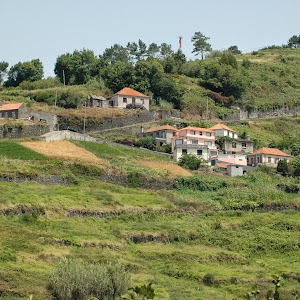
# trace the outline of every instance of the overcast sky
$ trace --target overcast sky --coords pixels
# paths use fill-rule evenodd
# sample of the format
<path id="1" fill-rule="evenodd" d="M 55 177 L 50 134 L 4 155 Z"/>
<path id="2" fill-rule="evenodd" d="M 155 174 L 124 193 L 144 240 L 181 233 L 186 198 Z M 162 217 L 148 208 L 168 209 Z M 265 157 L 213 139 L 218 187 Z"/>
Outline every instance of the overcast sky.
<path id="1" fill-rule="evenodd" d="M 140 39 L 148 45 L 153 42 L 158 44 L 165 42 L 172 45 L 174 51 L 179 47 L 178 36 L 183 36 L 183 51 L 189 59 L 193 59 L 191 38 L 195 32 L 200 31 L 206 36 L 210 38 L 209 42 L 214 50 L 226 49 L 232 45 L 236 45 L 244 52 L 249 52 L 266 46 L 286 44 L 288 39 L 295 34 L 300 35 L 300 0 L 294 0 L 158 0 L 106 0 L 0 0 L 1 26 L 0 61 L 7 61 L 11 66 L 17 63 L 39 58 L 44 66 L 45 77 L 54 75 L 53 71 L 56 58 L 60 55 L 76 50 L 88 49 L 93 50 L 96 55 L 102 54 L 104 50 L 116 43 L 126 46 L 127 42 L 136 42 Z"/>

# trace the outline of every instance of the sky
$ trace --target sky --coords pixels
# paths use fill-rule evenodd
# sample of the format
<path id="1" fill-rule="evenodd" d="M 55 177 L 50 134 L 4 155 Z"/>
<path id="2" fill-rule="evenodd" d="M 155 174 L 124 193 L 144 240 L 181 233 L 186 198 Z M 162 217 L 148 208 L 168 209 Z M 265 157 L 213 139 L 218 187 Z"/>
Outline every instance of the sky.
<path id="1" fill-rule="evenodd" d="M 233 45 L 237 45 L 244 54 L 268 46 L 286 44 L 291 36 L 300 34 L 300 20 L 299 16 L 300 0 L 171 0 L 83 0 L 0 0 L 1 29 L 0 60 L 8 62 L 10 67 L 17 63 L 39 58 L 43 62 L 45 78 L 54 75 L 54 67 L 57 57 L 66 53 L 71 53 L 75 50 L 89 49 L 94 51 L 95 55 L 99 55 L 115 44 L 126 46 L 128 42 L 136 42 L 140 39 L 148 45 L 153 42 L 159 44 L 164 42 L 172 45 L 173 50 L 177 50 L 179 46 L 179 36 L 182 36 L 182 50 L 188 59 L 197 59 L 192 53 L 193 47 L 191 39 L 195 32 L 201 31 L 209 40 L 213 50 L 224 50 Z"/>

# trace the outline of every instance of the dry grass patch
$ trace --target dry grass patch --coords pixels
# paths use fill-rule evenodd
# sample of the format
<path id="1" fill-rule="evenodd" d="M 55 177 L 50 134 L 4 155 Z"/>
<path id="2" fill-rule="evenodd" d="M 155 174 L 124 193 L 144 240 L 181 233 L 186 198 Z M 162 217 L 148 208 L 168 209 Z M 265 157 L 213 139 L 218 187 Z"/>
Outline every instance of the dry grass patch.
<path id="1" fill-rule="evenodd" d="M 68 141 L 64 140 L 62 141 L 53 141 L 49 142 L 39 141 L 35 141 L 21 142 L 20 144 L 33 150 L 46 156 L 51 157 L 67 160 L 75 161 L 80 162 L 85 162 L 99 165 L 107 167 L 108 166 L 107 162 L 97 157 L 92 153 L 83 148 L 79 147 Z"/>
<path id="2" fill-rule="evenodd" d="M 170 175 L 175 177 L 178 176 L 192 176 L 192 174 L 187 170 L 181 167 L 174 162 L 156 161 L 147 160 L 143 159 L 145 160 L 139 160 L 139 162 L 142 166 L 160 170 L 166 170 Z"/>

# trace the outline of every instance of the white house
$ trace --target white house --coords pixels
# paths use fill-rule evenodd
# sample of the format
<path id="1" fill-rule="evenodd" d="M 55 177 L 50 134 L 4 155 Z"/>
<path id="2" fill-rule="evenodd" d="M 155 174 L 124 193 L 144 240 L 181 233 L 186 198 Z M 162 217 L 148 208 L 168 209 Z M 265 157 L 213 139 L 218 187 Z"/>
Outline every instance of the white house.
<path id="1" fill-rule="evenodd" d="M 149 110 L 149 99 L 150 97 L 143 94 L 133 89 L 126 87 L 116 93 L 110 97 L 109 105 L 113 107 L 117 107 L 124 108 L 128 105 L 136 106 L 140 106 L 145 108 L 145 109 Z"/>
<path id="2" fill-rule="evenodd" d="M 238 137 L 238 135 L 236 131 L 223 124 L 220 123 L 215 125 L 208 129 L 215 131 L 214 132 L 216 137 L 221 137 L 225 136 L 235 139 L 239 138 Z"/>
<path id="3" fill-rule="evenodd" d="M 159 147 L 165 144 L 167 144 L 171 143 L 171 138 L 175 136 L 178 130 L 178 129 L 172 126 L 168 125 L 161 125 L 163 126 L 154 127 L 144 131 L 138 134 L 139 139 L 140 137 L 153 136 L 156 142 L 156 146 Z"/>
<path id="4" fill-rule="evenodd" d="M 194 154 L 198 156 L 202 156 L 204 160 L 209 161 L 212 157 L 216 157 L 218 152 L 215 144 L 215 132 L 209 129 L 203 128 L 193 127 L 189 126 L 189 127 L 184 128 L 177 131 L 177 135 L 171 138 L 171 147 L 174 159 L 179 160 L 183 153 L 190 154 L 188 153 Z"/>

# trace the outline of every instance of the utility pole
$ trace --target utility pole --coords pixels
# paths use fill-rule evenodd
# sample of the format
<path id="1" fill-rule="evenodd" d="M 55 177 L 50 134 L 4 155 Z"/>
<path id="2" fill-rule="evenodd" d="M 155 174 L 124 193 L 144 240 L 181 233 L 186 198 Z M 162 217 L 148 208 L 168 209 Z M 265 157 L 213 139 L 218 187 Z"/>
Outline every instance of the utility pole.
<path id="1" fill-rule="evenodd" d="M 65 87 L 65 71 L 63 69 L 63 83 Z"/>
<path id="2" fill-rule="evenodd" d="M 84 104 L 84 113 L 83 128 L 83 133 L 85 136 L 86 132 L 86 109 L 87 101 L 85 101 Z"/>

